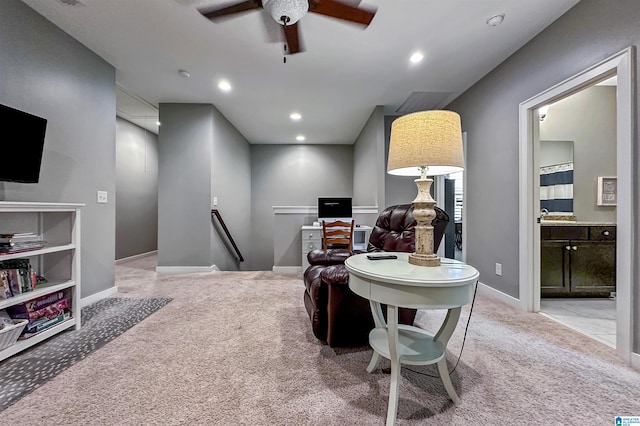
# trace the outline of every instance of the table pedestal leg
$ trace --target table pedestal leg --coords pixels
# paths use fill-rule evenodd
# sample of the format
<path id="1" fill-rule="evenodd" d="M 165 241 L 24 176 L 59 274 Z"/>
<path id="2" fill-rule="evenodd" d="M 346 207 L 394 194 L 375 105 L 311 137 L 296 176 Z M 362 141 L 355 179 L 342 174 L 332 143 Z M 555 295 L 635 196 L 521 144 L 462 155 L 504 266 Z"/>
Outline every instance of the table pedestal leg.
<path id="1" fill-rule="evenodd" d="M 437 362 L 438 371 L 444 386 L 447 392 L 451 399 L 455 404 L 459 404 L 459 398 L 454 388 L 449 375 L 446 357 L 441 360 Z"/>
<path id="2" fill-rule="evenodd" d="M 376 328 L 382 327 L 386 327 L 386 323 L 383 316 L 380 304 L 374 301 L 370 301 L 370 305 L 374 321 Z M 377 367 L 381 359 L 381 357 L 374 349 L 373 353 L 372 358 L 366 370 L 370 373 L 374 371 Z"/>
<path id="3" fill-rule="evenodd" d="M 391 372 L 388 408 L 386 422 L 386 426 L 391 426 L 395 424 L 397 411 L 399 387 L 401 378 L 400 373 L 401 367 L 397 348 L 398 342 L 398 308 L 389 304 L 387 307 L 387 333 L 388 337 L 391 367 Z"/>
<path id="4" fill-rule="evenodd" d="M 459 403 L 459 398 L 455 390 L 451 381 L 446 360 L 446 350 L 447 344 L 455 329 L 461 313 L 461 308 L 453 308 L 448 310 L 445 320 L 434 337 L 435 340 L 442 342 L 445 352 L 443 358 L 437 362 L 438 371 L 444 386 L 448 394 L 454 403 Z"/>

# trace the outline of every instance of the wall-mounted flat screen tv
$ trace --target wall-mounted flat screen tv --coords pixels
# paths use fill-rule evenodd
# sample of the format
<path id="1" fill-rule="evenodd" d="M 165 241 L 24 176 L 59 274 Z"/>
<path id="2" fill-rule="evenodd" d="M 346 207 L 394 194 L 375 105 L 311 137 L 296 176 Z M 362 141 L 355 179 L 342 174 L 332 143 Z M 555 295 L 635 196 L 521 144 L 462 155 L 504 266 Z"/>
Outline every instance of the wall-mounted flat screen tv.
<path id="1" fill-rule="evenodd" d="M 0 130 L 6 139 L 2 156 L 3 160 L 0 166 L 0 181 L 5 181 L 27 183 L 38 183 L 47 123 L 46 119 L 0 104 Z"/>
<path id="2" fill-rule="evenodd" d="M 320 197 L 318 200 L 318 216 L 319 220 L 326 219 L 345 219 L 352 218 L 352 198 L 348 197 Z"/>

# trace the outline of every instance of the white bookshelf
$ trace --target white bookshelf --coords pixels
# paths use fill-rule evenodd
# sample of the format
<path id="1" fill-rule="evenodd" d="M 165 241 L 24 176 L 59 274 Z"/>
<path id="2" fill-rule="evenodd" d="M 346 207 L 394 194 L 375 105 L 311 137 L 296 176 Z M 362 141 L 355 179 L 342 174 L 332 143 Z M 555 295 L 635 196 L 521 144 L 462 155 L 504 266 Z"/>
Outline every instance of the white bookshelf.
<path id="1" fill-rule="evenodd" d="M 38 274 L 44 276 L 48 282 L 31 291 L 0 301 L 0 310 L 43 296 L 64 290 L 71 306 L 72 317 L 25 340 L 20 340 L 0 352 L 1 361 L 51 337 L 62 331 L 72 327 L 80 329 L 81 320 L 80 301 L 80 252 L 81 209 L 85 204 L 25 202 L 0 202 L 0 233 L 23 232 L 31 232 L 39 234 L 48 243 L 40 249 L 8 254 L 0 254 L 0 261 L 21 258 L 27 258 Z"/>

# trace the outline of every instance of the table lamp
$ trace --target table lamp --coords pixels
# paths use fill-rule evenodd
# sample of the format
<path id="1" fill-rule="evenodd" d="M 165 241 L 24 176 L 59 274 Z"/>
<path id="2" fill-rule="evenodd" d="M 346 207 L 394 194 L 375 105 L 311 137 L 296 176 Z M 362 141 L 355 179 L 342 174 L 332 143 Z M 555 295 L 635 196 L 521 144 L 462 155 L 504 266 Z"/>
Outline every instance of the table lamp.
<path id="1" fill-rule="evenodd" d="M 421 176 L 415 180 L 418 191 L 417 197 L 413 201 L 413 215 L 417 223 L 415 230 L 415 252 L 409 255 L 409 263 L 420 266 L 440 266 L 440 258 L 433 252 L 434 242 L 432 222 L 436 215 L 434 208 L 436 203 L 430 192 L 433 181 L 429 176 L 453 173 L 463 170 L 464 164 L 460 118 L 456 112 L 441 110 L 432 110 L 408 114 L 398 118 L 392 122 L 387 169 L 388 174 L 404 176 Z"/>

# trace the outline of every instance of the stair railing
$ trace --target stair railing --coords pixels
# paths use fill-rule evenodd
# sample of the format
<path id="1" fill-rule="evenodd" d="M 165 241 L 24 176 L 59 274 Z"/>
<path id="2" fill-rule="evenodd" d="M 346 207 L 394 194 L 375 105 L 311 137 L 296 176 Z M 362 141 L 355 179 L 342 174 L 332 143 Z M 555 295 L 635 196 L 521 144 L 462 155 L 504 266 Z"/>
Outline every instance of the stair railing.
<path id="1" fill-rule="evenodd" d="M 236 260 L 243 263 L 244 259 L 228 229 L 222 217 L 217 209 L 212 209 L 211 212 L 212 218 L 215 217 L 219 222 L 227 238 L 231 244 L 234 250 L 237 257 Z"/>

